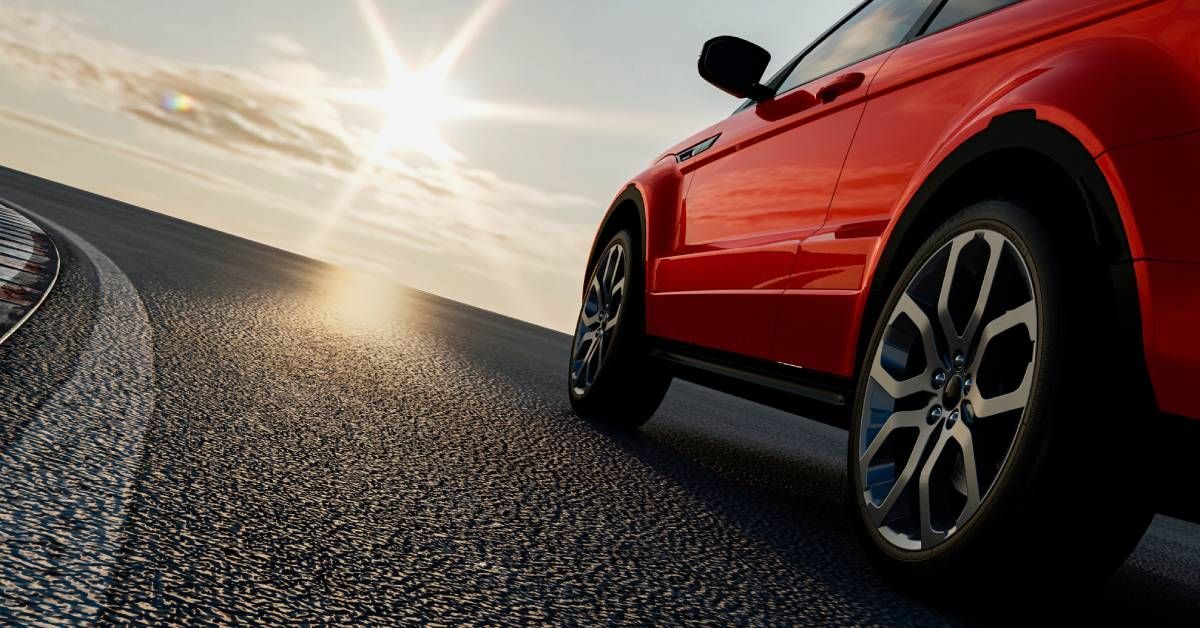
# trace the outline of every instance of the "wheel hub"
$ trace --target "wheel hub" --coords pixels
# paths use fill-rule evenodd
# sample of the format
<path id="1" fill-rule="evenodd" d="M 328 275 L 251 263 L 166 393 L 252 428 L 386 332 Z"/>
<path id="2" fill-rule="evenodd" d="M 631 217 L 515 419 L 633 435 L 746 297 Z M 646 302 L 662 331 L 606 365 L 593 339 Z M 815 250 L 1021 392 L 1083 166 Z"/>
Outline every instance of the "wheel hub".
<path id="1" fill-rule="evenodd" d="M 963 390 L 963 376 L 956 373 L 949 378 L 942 392 L 942 405 L 946 408 L 956 408 L 960 403 Z"/>

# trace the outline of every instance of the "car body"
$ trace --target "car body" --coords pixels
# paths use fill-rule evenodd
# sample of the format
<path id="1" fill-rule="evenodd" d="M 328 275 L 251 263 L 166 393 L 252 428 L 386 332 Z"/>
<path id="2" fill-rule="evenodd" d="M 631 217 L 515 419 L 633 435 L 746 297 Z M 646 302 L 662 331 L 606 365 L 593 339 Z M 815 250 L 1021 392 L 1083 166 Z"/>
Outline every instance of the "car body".
<path id="1" fill-rule="evenodd" d="M 631 209 L 645 230 L 647 332 L 652 336 L 846 378 L 852 377 L 861 352 L 864 320 L 872 314 L 872 292 L 928 198 L 976 160 L 1011 147 L 1044 154 L 1087 183 L 1093 198 L 1097 238 L 1107 241 L 1123 293 L 1136 300 L 1136 329 L 1159 409 L 1200 420 L 1200 399 L 1191 388 L 1200 378 L 1200 270 L 1200 187 L 1188 185 L 1200 159 L 1200 4 L 1186 1 L 1102 0 L 1024 0 L 935 34 L 917 38 L 842 70 L 870 75 L 858 91 L 783 117 L 749 106 L 671 147 L 618 195 L 602 224 Z M 817 92 L 836 78 L 826 76 L 777 99 Z M 700 154 L 680 163 L 675 156 L 715 136 L 718 140 Z M 797 160 L 797 147 L 820 150 Z M 762 205 L 750 205 L 746 197 L 765 198 Z"/>
<path id="2" fill-rule="evenodd" d="M 634 232 L 642 264 L 642 324 L 653 355 L 679 376 L 845 426 L 852 414 L 854 391 L 875 328 L 906 263 L 953 208 L 985 195 L 1034 199 L 1059 208 L 1092 243 L 1113 296 L 1115 326 L 1097 339 L 1093 359 L 1129 366 L 1127 391 L 1147 412 L 1126 420 L 1163 423 L 1190 435 L 1200 419 L 1200 330 L 1200 188 L 1192 178 L 1200 167 L 1200 0 L 877 0 L 865 2 L 794 59 L 730 116 L 669 148 L 619 192 L 601 223 L 589 262 L 592 266 L 615 228 Z M 803 75 L 805 60 L 837 37 L 895 27 L 904 33 L 881 50 L 816 64 L 813 77 Z"/>

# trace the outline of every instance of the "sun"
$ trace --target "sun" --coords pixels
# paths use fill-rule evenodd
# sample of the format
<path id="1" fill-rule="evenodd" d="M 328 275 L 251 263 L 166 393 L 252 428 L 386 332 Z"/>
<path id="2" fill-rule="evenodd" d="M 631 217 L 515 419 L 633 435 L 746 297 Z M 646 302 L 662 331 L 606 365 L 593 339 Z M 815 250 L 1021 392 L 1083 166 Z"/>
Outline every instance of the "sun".
<path id="1" fill-rule="evenodd" d="M 483 0 L 428 64 L 413 68 L 402 57 L 374 0 L 356 0 L 356 6 L 373 43 L 378 51 L 386 73 L 386 84 L 377 88 L 342 88 L 330 90 L 326 97 L 333 103 L 368 109 L 377 113 L 381 120 L 379 127 L 367 135 L 368 145 L 360 162 L 341 190 L 332 200 L 329 209 L 312 234 L 310 245 L 315 251 L 321 248 L 327 236 L 375 173 L 390 160 L 405 155 L 416 155 L 442 165 L 463 160 L 463 156 L 446 141 L 443 132 L 446 125 L 455 118 L 469 116 L 480 108 L 478 103 L 456 97 L 447 86 L 448 79 L 457 62 L 504 4 L 504 0 Z"/>
<path id="2" fill-rule="evenodd" d="M 401 70 L 392 75 L 386 88 L 376 93 L 371 104 L 385 116 L 376 138 L 376 150 L 384 155 L 397 152 L 415 153 L 439 162 L 460 160 L 462 156 L 447 143 L 443 135 L 443 125 L 455 117 L 460 107 L 456 99 L 447 93 L 444 78 L 426 68 L 419 70 Z"/>
<path id="3" fill-rule="evenodd" d="M 447 88 L 447 79 L 458 60 L 502 6 L 503 0 L 484 0 L 430 62 L 420 67 L 411 67 L 406 63 L 392 39 L 385 21 L 373 0 L 358 0 L 356 6 L 386 69 L 387 85 L 378 89 L 341 90 L 338 100 L 344 103 L 369 107 L 382 114 L 383 120 L 376 138 L 375 161 L 395 152 L 415 153 L 437 161 L 459 160 L 463 157 L 447 143 L 442 132 L 445 124 L 466 111 L 469 103 L 452 95 Z"/>

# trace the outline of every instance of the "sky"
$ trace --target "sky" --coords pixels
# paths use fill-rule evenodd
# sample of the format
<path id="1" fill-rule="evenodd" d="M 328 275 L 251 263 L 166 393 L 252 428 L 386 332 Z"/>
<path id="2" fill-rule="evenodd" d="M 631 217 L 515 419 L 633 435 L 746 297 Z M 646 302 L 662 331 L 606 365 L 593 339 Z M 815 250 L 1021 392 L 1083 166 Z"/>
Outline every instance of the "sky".
<path id="1" fill-rule="evenodd" d="M 6 1 L 0 8 L 0 164 L 550 328 L 572 329 L 586 256 L 599 219 L 623 184 L 669 146 L 728 115 L 739 103 L 699 79 L 694 64 L 704 40 L 723 33 L 746 37 L 773 52 L 772 72 L 854 6 L 857 0 L 727 2 L 716 0 L 578 2 L 574 0 L 284 0 L 173 2 L 144 0 Z"/>

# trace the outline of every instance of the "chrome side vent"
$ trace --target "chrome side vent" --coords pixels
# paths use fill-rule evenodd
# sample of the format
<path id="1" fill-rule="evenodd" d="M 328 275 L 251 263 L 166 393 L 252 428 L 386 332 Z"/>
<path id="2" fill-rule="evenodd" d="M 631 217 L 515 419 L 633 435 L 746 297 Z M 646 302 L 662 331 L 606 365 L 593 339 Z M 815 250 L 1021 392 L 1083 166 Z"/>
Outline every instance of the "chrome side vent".
<path id="1" fill-rule="evenodd" d="M 720 133 L 698 143 L 676 154 L 676 159 L 678 163 L 684 162 L 702 153 L 712 147 L 720 136 Z"/>

